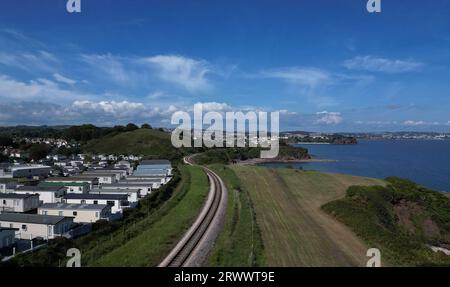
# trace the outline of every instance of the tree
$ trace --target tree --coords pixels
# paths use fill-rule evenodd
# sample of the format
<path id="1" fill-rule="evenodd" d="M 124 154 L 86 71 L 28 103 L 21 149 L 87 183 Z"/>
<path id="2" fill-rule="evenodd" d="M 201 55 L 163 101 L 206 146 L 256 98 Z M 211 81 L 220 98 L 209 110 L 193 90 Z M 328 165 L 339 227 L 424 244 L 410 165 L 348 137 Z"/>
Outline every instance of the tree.
<path id="1" fill-rule="evenodd" d="M 136 124 L 130 123 L 128 124 L 127 125 L 125 129 L 127 132 L 132 131 L 139 129 L 138 126 L 134 125 Z"/>
<path id="2" fill-rule="evenodd" d="M 144 129 L 152 129 L 152 126 L 146 123 L 142 125 L 141 128 Z"/>
<path id="3" fill-rule="evenodd" d="M 8 137 L 0 137 L 0 147 L 4 147 L 13 146 L 13 142 L 12 138 Z"/>
<path id="4" fill-rule="evenodd" d="M 29 150 L 28 149 L 30 159 L 36 161 L 45 158 L 48 154 L 49 150 L 49 146 L 48 146 L 45 144 L 35 144 L 31 146 Z"/>

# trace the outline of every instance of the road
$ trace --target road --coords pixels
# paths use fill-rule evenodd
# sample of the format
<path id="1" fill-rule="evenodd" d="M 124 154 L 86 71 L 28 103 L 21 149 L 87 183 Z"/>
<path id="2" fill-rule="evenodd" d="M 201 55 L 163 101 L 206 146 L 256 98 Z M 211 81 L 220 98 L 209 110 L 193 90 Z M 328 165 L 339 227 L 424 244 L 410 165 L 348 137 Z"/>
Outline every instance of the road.
<path id="1" fill-rule="evenodd" d="M 225 217 L 227 202 L 227 190 L 221 178 L 214 172 L 206 167 L 202 167 L 208 177 L 210 184 L 210 189 L 207 200 L 201 212 L 193 224 L 165 259 L 160 263 L 159 267 L 198 267 L 203 265 L 206 260 L 208 255 L 211 250 L 218 235 Z M 185 164 L 191 165 L 195 165 L 192 161 L 192 155 L 184 158 Z"/>

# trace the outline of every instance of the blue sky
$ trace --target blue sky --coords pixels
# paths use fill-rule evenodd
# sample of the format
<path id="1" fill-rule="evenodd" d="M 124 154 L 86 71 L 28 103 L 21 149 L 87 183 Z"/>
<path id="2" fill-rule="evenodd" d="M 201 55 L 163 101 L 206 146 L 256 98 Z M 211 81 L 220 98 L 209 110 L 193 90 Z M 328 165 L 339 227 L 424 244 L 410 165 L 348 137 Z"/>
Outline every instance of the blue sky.
<path id="1" fill-rule="evenodd" d="M 31 124 L 76 124 L 89 122 L 101 125 L 149 122 L 156 126 L 168 126 L 172 114 L 178 110 L 190 110 L 194 103 L 202 102 L 207 110 L 251 110 L 280 111 L 281 130 L 337 131 L 450 131 L 450 2 L 445 0 L 422 1 L 400 0 L 382 0 L 382 14 L 369 14 L 366 10 L 366 0 L 250 1 L 216 1 L 82 0 L 82 14 L 66 13 L 66 0 L 2 0 L 0 12 L 0 125 Z"/>

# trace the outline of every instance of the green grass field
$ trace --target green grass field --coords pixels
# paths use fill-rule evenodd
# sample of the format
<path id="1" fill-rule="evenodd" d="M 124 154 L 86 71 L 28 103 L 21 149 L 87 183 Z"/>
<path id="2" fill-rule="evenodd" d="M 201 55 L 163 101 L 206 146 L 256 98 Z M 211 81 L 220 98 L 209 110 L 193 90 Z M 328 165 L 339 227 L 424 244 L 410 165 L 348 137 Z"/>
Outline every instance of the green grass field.
<path id="1" fill-rule="evenodd" d="M 247 192 L 242 190 L 240 180 L 236 175 L 233 170 L 226 166 L 222 165 L 213 165 L 211 167 L 224 181 L 228 190 L 228 198 L 227 215 L 224 226 L 209 258 L 208 266 L 224 267 L 243 266 L 247 267 L 260 266 L 264 266 L 264 261 L 262 239 L 258 228 L 249 196 Z"/>
<path id="2" fill-rule="evenodd" d="M 139 235 L 128 241 L 123 245 L 102 256 L 94 261 L 91 265 L 96 266 L 155 266 L 161 262 L 164 257 L 173 247 L 191 225 L 197 216 L 204 204 L 209 188 L 209 184 L 206 175 L 200 167 L 185 167 L 189 175 L 189 184 L 184 186 L 184 190 L 179 193 L 178 198 L 170 201 L 168 206 L 161 211 L 159 217 L 151 222 L 147 222 L 148 226 L 143 225 L 139 228 L 145 229 Z"/>
<path id="3" fill-rule="evenodd" d="M 348 187 L 352 185 L 384 185 L 383 181 L 379 180 L 345 175 L 321 173 L 287 169 L 269 169 L 260 167 L 244 166 L 233 166 L 232 169 L 240 180 L 242 189 L 249 192 L 254 208 L 258 225 L 261 230 L 264 245 L 265 265 L 270 266 L 365 266 L 367 245 L 348 228 L 321 210 L 322 204 L 344 197 Z"/>

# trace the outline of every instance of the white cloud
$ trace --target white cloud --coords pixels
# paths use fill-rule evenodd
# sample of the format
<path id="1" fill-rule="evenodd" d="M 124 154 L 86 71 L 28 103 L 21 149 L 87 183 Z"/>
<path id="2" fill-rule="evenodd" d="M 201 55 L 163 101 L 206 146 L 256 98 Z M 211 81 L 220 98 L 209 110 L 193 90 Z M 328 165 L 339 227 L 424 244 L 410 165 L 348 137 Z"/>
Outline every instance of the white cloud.
<path id="1" fill-rule="evenodd" d="M 41 50 L 36 52 L 0 52 L 0 64 L 31 72 L 40 71 L 50 72 L 55 70 L 55 68 L 59 61 L 55 55 L 45 51 Z"/>
<path id="2" fill-rule="evenodd" d="M 261 77 L 280 79 L 288 81 L 297 84 L 307 86 L 312 88 L 317 86 L 323 84 L 327 83 L 331 81 L 331 77 L 329 73 L 324 70 L 313 68 L 289 67 L 287 68 L 277 69 L 273 70 L 269 70 L 261 72 Z"/>
<path id="3" fill-rule="evenodd" d="M 449 125 L 450 127 L 450 119 L 447 123 L 447 125 Z"/>
<path id="4" fill-rule="evenodd" d="M 56 73 L 54 74 L 53 75 L 54 79 L 59 82 L 70 85 L 73 85 L 77 83 L 77 81 L 61 75 L 62 74 Z"/>
<path id="5" fill-rule="evenodd" d="M 88 64 L 95 69 L 99 69 L 101 72 L 110 77 L 115 81 L 119 83 L 129 83 L 132 73 L 131 69 L 127 69 L 124 64 L 125 59 L 110 54 L 102 55 L 90 54 L 92 55 L 82 55 L 81 57 L 84 62 Z"/>
<path id="6" fill-rule="evenodd" d="M 332 112 L 322 111 L 315 114 L 320 118 L 316 120 L 317 125 L 318 124 L 323 124 L 332 125 L 340 124 L 343 120 L 343 118 L 339 112 Z"/>
<path id="7" fill-rule="evenodd" d="M 430 126 L 435 125 L 433 126 L 440 125 L 441 125 L 441 123 L 434 121 L 436 122 L 432 122 L 420 121 L 408 120 L 401 123 L 405 126 Z"/>
<path id="8" fill-rule="evenodd" d="M 9 77 L 4 75 L 0 75 L 0 99 L 4 100 L 21 101 L 48 101 L 58 103 L 70 102 L 76 100 L 92 98 L 98 97 L 95 95 L 86 94 L 75 91 L 60 88 L 56 82 L 41 78 L 27 82 L 18 81 Z"/>
<path id="9" fill-rule="evenodd" d="M 122 102 L 110 101 L 105 101 L 95 102 L 86 100 L 82 101 L 77 100 L 73 102 L 72 107 L 74 110 L 78 110 L 84 113 L 88 112 L 89 113 L 93 112 L 96 113 L 104 113 L 114 115 L 118 117 L 128 116 L 132 116 L 139 112 L 143 111 L 145 108 L 144 104 L 135 102 L 121 101 Z"/>
<path id="10" fill-rule="evenodd" d="M 204 112 L 213 111 L 219 112 L 230 111 L 234 109 L 229 105 L 225 103 L 211 102 L 204 102 L 202 103 L 196 103 L 198 104 L 202 104 L 203 110 Z"/>
<path id="11" fill-rule="evenodd" d="M 344 62 L 344 66 L 348 69 L 353 70 L 361 70 L 373 72 L 398 73 L 410 72 L 419 70 L 424 64 L 413 60 L 408 60 L 390 59 L 378 57 L 370 56 L 358 56 L 354 58 Z"/>
<path id="12" fill-rule="evenodd" d="M 158 55 L 156 56 L 141 59 L 137 62 L 154 65 L 158 70 L 159 77 L 165 81 L 177 84 L 191 92 L 204 91 L 212 88 L 206 76 L 213 71 L 209 63 L 203 60 L 196 60 L 180 56 L 172 55 Z"/>

